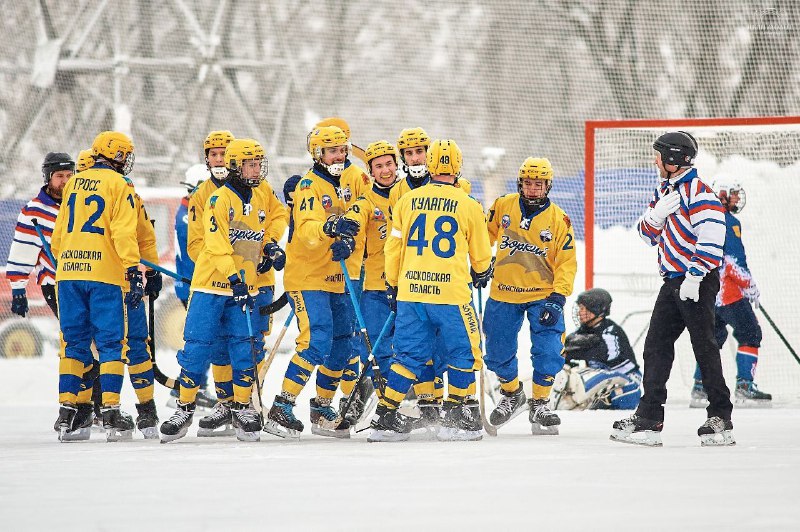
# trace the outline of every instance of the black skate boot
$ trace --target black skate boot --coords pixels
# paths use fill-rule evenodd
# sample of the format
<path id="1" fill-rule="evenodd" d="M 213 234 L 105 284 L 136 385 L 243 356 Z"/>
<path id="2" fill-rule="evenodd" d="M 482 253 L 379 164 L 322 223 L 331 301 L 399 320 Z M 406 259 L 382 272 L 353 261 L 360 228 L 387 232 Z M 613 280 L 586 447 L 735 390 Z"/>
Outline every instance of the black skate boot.
<path id="1" fill-rule="evenodd" d="M 62 441 L 85 441 L 90 439 L 94 419 L 94 407 L 92 403 L 84 403 L 76 405 L 77 411 L 73 423 L 73 429 L 62 436 Z"/>
<path id="2" fill-rule="evenodd" d="M 233 436 L 235 432 L 232 426 L 231 405 L 231 401 L 218 401 L 214 408 L 210 414 L 200 419 L 197 437 L 214 437 Z"/>
<path id="3" fill-rule="evenodd" d="M 421 416 L 417 418 L 408 418 L 412 435 L 422 435 L 429 439 L 435 439 L 440 428 L 441 422 L 442 403 L 432 398 L 419 398 L 417 402 L 417 407 Z"/>
<path id="4" fill-rule="evenodd" d="M 742 408 L 770 408 L 772 405 L 772 395 L 767 393 L 761 392 L 753 381 L 738 379 L 735 391 L 735 406 Z"/>
<path id="5" fill-rule="evenodd" d="M 350 437 L 350 423 L 339 414 L 331 405 L 331 401 L 327 399 L 317 398 L 312 398 L 310 401 L 310 407 L 311 433 L 316 435 L 346 439 Z"/>
<path id="6" fill-rule="evenodd" d="M 346 413 L 344 410 L 348 397 L 342 397 L 339 404 L 340 408 L 339 411 L 344 413 L 344 418 L 349 422 L 351 426 L 355 426 L 364 415 L 369 402 L 373 397 L 374 388 L 370 379 L 364 378 L 359 386 L 354 390 L 355 394 Z"/>
<path id="7" fill-rule="evenodd" d="M 143 435 L 145 439 L 158 439 L 159 436 L 157 427 L 158 421 L 157 411 L 154 399 L 152 399 L 144 403 L 135 405 L 138 413 L 136 421 L 136 426 Z"/>
<path id="8" fill-rule="evenodd" d="M 558 435 L 561 421 L 558 415 L 553 412 L 549 409 L 549 399 L 528 399 L 529 415 L 529 420 L 531 424 L 531 433 L 534 435 Z"/>
<path id="9" fill-rule="evenodd" d="M 379 404 L 369 426 L 373 429 L 366 440 L 369 442 L 395 442 L 408 440 L 410 436 L 410 429 L 409 420 L 400 414 L 397 409 L 391 409 L 384 405 Z"/>
<path id="10" fill-rule="evenodd" d="M 443 412 L 441 424 L 436 438 L 440 441 L 476 441 L 482 439 L 482 423 L 480 415 L 479 403 L 476 399 L 468 398 L 463 402 L 445 401 L 443 407 Z"/>
<path id="11" fill-rule="evenodd" d="M 291 438 L 298 439 L 304 428 L 303 423 L 296 418 L 293 411 L 295 405 L 294 401 L 282 395 L 277 395 L 275 400 L 267 416 L 263 430 L 269 433 L 282 438 Z"/>
<path id="12" fill-rule="evenodd" d="M 132 417 L 128 414 L 120 410 L 119 405 L 102 407 L 101 412 L 103 421 L 103 425 L 107 436 L 107 442 L 114 442 L 126 440 L 132 440 L 133 433 L 135 425 Z"/>
<path id="13" fill-rule="evenodd" d="M 515 392 L 507 392 L 501 389 L 500 392 L 500 400 L 495 409 L 491 412 L 489 420 L 492 425 L 497 428 L 501 427 L 510 421 L 525 410 L 528 405 L 522 384 L 521 383 Z"/>
<path id="14" fill-rule="evenodd" d="M 662 446 L 661 433 L 663 426 L 663 422 L 643 418 L 635 414 L 627 418 L 613 423 L 613 431 L 610 437 L 611 441 L 658 447 Z"/>
<path id="15" fill-rule="evenodd" d="M 719 417 L 715 416 L 707 419 L 705 423 L 698 429 L 697 433 L 701 440 L 701 446 L 731 446 L 736 444 L 732 431 L 733 425 L 731 420 L 724 420 Z"/>
<path id="16" fill-rule="evenodd" d="M 253 442 L 260 441 L 260 432 L 262 429 L 261 417 L 252 405 L 236 402 L 232 402 L 230 408 L 232 424 L 235 432 L 236 438 L 240 441 Z"/>
<path id="17" fill-rule="evenodd" d="M 199 389 L 197 394 L 195 400 L 196 409 L 200 410 L 209 411 L 213 409 L 217 402 L 216 398 L 210 394 L 206 388 Z"/>
<path id="18" fill-rule="evenodd" d="M 67 441 L 65 438 L 66 434 L 74 429 L 74 423 L 77 413 L 77 408 L 70 404 L 61 404 L 58 417 L 54 425 L 54 430 L 59 433 L 59 441 Z"/>
<path id="19" fill-rule="evenodd" d="M 707 394 L 703 386 L 702 381 L 695 380 L 691 393 L 690 400 L 690 408 L 704 408 L 708 407 L 709 403 Z"/>
<path id="20" fill-rule="evenodd" d="M 179 400 L 177 403 L 178 407 L 172 416 L 166 421 L 162 423 L 160 429 L 161 435 L 161 443 L 167 443 L 181 438 L 187 435 L 188 430 L 192 423 L 193 416 L 196 408 L 195 403 L 181 403 Z"/>

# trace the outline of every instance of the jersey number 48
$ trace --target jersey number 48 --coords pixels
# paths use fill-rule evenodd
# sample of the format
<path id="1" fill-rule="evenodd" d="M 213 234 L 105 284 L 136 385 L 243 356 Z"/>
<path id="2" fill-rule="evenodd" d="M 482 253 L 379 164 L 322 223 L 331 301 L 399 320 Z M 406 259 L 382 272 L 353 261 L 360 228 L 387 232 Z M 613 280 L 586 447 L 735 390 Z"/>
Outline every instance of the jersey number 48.
<path id="1" fill-rule="evenodd" d="M 456 243 L 454 237 L 458 229 L 458 223 L 456 219 L 451 216 L 447 215 L 438 216 L 434 222 L 434 231 L 436 233 L 430 241 L 426 239 L 426 231 L 427 213 L 420 213 L 414 220 L 410 228 L 408 238 L 406 243 L 408 247 L 417 247 L 417 255 L 423 255 L 423 250 L 429 246 L 435 255 L 440 258 L 450 258 L 455 254 L 456 248 Z"/>

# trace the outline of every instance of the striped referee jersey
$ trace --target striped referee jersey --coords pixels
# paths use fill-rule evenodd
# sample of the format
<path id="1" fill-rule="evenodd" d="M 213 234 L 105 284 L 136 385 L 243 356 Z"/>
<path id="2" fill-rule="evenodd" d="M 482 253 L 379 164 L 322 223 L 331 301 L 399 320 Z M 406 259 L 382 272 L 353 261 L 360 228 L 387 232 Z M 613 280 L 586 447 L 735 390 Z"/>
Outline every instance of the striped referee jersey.
<path id="1" fill-rule="evenodd" d="M 13 289 L 23 288 L 27 286 L 29 275 L 33 272 L 39 285 L 55 285 L 55 269 L 43 248 L 42 244 L 33 224 L 33 219 L 36 219 L 49 245 L 60 205 L 45 192 L 46 187 L 42 187 L 38 195 L 23 207 L 18 217 L 13 240 L 10 249 L 6 269 L 6 276 L 9 280 Z"/>

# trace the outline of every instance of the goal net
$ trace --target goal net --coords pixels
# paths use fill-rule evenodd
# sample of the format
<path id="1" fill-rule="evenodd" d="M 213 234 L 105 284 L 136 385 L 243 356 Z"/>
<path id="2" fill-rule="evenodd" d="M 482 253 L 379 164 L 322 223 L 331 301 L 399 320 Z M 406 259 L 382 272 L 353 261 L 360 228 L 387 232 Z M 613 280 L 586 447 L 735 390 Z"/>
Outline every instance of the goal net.
<path id="1" fill-rule="evenodd" d="M 746 192 L 746 206 L 739 215 L 748 264 L 761 292 L 761 302 L 794 348 L 800 341 L 800 323 L 795 314 L 795 304 L 800 298 L 800 285 L 793 280 L 800 266 L 800 243 L 791 235 L 800 189 L 800 117 L 778 117 L 774 118 L 737 119 L 594 121 L 586 122 L 585 225 L 585 285 L 606 288 L 614 297 L 613 314 L 617 320 L 625 319 L 625 327 L 640 357 L 653 303 L 661 282 L 657 266 L 657 249 L 646 246 L 635 229 L 635 223 L 646 207 L 658 182 L 652 147 L 653 140 L 667 130 L 686 130 L 697 138 L 700 148 L 695 164 L 701 178 L 709 185 L 720 178 L 740 183 Z M 755 379 L 762 390 L 773 394 L 778 402 L 800 400 L 800 367 L 761 313 L 756 310 L 764 335 Z M 693 381 L 695 363 L 687 332 L 683 334 L 676 348 L 676 363 L 670 382 L 670 390 L 686 394 Z M 734 385 L 736 341 L 730 336 L 722 351 L 723 367 L 729 385 Z"/>

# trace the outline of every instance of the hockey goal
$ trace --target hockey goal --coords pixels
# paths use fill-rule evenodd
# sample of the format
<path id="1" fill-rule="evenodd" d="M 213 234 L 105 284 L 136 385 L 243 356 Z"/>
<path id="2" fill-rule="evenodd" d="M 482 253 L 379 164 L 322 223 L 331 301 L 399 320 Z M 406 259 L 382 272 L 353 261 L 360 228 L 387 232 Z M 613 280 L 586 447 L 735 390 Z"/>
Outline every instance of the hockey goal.
<path id="1" fill-rule="evenodd" d="M 653 159 L 652 141 L 667 130 L 686 130 L 698 139 L 699 151 L 695 164 L 701 177 L 710 185 L 719 177 L 739 182 L 746 191 L 747 204 L 739 215 L 748 263 L 761 291 L 763 304 L 794 348 L 800 347 L 800 320 L 794 312 L 794 306 L 800 299 L 800 242 L 792 235 L 800 192 L 800 117 L 763 117 L 653 120 L 588 121 L 585 125 L 585 285 L 607 288 L 614 298 L 614 316 L 619 322 L 627 317 L 625 327 L 640 358 L 650 310 L 661 282 L 657 269 L 657 252 L 639 240 L 634 225 L 649 200 L 658 181 Z M 775 402 L 800 402 L 800 367 L 761 313 L 757 311 L 764 335 L 756 377 L 761 389 L 773 394 Z M 686 332 L 679 342 L 676 355 L 678 362 L 670 381 L 670 390 L 688 395 L 694 369 L 692 350 Z M 730 386 L 735 378 L 735 343 L 731 337 L 723 349 L 723 366 Z"/>

